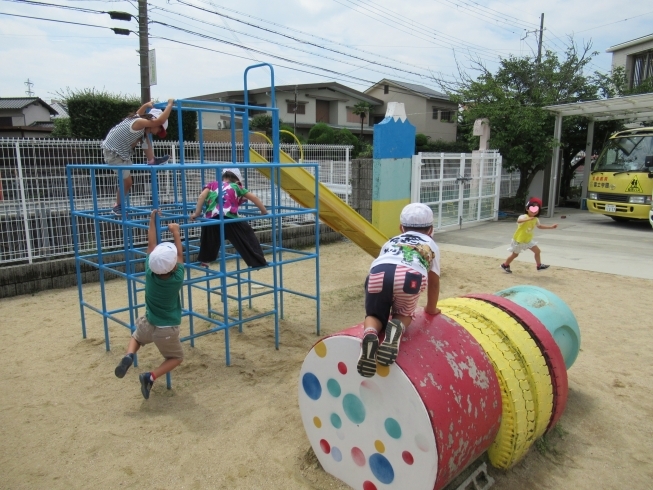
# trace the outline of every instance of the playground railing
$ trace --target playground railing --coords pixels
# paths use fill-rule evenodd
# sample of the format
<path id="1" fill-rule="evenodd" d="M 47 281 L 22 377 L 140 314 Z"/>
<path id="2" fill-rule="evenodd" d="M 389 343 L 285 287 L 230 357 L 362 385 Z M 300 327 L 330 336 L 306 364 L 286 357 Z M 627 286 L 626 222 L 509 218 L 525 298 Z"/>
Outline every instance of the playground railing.
<path id="1" fill-rule="evenodd" d="M 0 265 L 69 256 L 73 253 L 66 169 L 67 164 L 104 164 L 100 140 L 76 140 L 0 138 Z M 319 165 L 319 181 L 328 187 L 346 202 L 351 200 L 351 147 L 336 145 L 303 145 L 304 162 Z M 203 142 L 201 149 L 199 142 L 184 142 L 184 163 L 199 163 L 201 153 L 205 162 L 232 162 L 231 143 Z M 134 184 L 130 193 L 131 204 L 147 206 L 152 201 L 150 174 L 139 170 L 138 164 L 146 164 L 144 153 L 137 148 L 133 155 L 134 169 Z M 97 171 L 95 186 L 100 207 L 110 207 L 115 199 L 117 180 L 114 171 Z M 194 203 L 205 183 L 216 179 L 215 171 L 199 170 L 187 173 L 186 200 Z M 245 185 L 267 205 L 270 201 L 268 179 L 251 167 L 245 173 Z M 180 189 L 174 182 L 175 177 L 169 173 L 159 184 L 159 198 L 162 203 L 173 201 Z M 171 164 L 180 162 L 179 142 L 154 141 L 155 155 L 169 154 Z M 78 206 L 83 206 L 85 197 L 91 207 L 91 182 L 75 182 L 78 193 Z M 120 246 L 119 233 L 103 230 L 103 247 Z M 90 231 L 86 241 L 82 231 L 80 252 L 87 253 L 95 247 Z M 301 152 L 297 145 L 281 145 L 282 150 L 299 162 Z M 272 155 L 272 146 L 267 144 L 251 144 L 252 148 L 263 155 Z M 282 206 L 300 207 L 285 193 L 281 192 Z M 243 147 L 241 143 L 237 147 L 237 161 L 243 161 Z M 295 216 L 283 222 L 299 224 L 302 216 Z M 253 221 L 251 225 L 256 229 L 262 227 L 261 223 Z M 311 166 L 306 169 L 314 175 L 317 167 Z M 82 196 L 85 188 L 88 196 Z"/>

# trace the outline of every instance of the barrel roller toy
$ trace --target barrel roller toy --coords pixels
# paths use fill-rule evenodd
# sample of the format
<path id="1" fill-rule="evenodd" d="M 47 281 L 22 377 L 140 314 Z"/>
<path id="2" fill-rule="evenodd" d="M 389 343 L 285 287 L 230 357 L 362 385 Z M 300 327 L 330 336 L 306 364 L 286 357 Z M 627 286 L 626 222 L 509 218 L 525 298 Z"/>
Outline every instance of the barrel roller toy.
<path id="1" fill-rule="evenodd" d="M 377 373 L 371 378 L 360 377 L 356 369 L 363 332 L 360 324 L 320 340 L 308 353 L 301 368 L 299 382 L 299 406 L 305 430 L 314 452 L 325 470 L 357 490 L 375 490 L 383 488 L 441 489 L 487 450 L 491 464 L 506 470 L 523 458 L 535 441 L 556 424 L 564 410 L 568 392 L 566 362 L 576 359 L 580 336 L 577 322 L 563 332 L 577 341 L 563 344 L 567 350 L 565 358 L 554 335 L 564 325 L 569 326 L 571 310 L 556 296 L 540 288 L 534 290 L 538 299 L 528 302 L 527 286 L 519 286 L 518 293 L 477 294 L 440 301 L 441 315 L 431 316 L 418 309 L 411 324 L 403 335 L 396 363 L 388 367 L 377 365 Z M 536 316 L 528 306 L 532 302 L 542 308 L 543 296 L 554 306 Z"/>

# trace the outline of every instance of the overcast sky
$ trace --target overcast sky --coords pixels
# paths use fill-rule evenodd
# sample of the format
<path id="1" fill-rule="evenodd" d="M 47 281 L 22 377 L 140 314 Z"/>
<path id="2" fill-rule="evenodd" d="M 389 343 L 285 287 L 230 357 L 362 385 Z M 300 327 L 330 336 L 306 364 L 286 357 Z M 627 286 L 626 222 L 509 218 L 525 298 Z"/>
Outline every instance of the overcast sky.
<path id="1" fill-rule="evenodd" d="M 244 68 L 260 61 L 274 64 L 276 85 L 336 81 L 362 91 L 383 78 L 414 82 L 439 90 L 437 79 L 451 80 L 456 73 L 456 63 L 469 68 L 470 58 L 480 59 L 493 70 L 500 56 L 532 54 L 536 52 L 540 13 L 544 13 L 544 48 L 562 53 L 572 34 L 579 45 L 590 40 L 598 53 L 589 69 L 609 72 L 611 57 L 605 50 L 613 45 L 653 33 L 653 3 L 649 0 L 502 0 L 239 0 L 150 0 L 150 47 L 156 49 L 158 84 L 152 87 L 153 99 L 182 98 L 228 90 L 242 90 Z M 33 82 L 32 92 L 47 101 L 68 87 L 74 90 L 90 88 L 140 96 L 137 35 L 119 36 L 105 27 L 118 27 L 138 31 L 137 22 L 112 21 L 108 15 L 35 5 L 11 0 L 0 0 L 0 13 L 5 13 L 103 26 L 99 28 L 0 15 L 0 97 L 25 96 L 27 79 Z M 137 15 L 137 2 L 86 0 L 41 0 L 48 3 L 101 11 L 117 10 Z M 260 69 L 252 72 L 248 82 L 251 88 L 269 86 L 269 73 Z"/>

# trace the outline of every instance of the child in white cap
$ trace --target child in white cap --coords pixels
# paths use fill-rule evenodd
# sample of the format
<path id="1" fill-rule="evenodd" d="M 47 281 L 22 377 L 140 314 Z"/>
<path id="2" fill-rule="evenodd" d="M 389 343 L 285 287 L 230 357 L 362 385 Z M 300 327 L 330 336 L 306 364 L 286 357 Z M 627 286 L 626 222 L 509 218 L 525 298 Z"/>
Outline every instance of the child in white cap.
<path id="1" fill-rule="evenodd" d="M 236 168 L 223 169 L 221 184 L 215 180 L 206 184 L 198 199 L 195 210 L 189 217 L 193 220 L 203 214 L 206 219 L 220 219 L 221 214 L 227 219 L 239 218 L 238 211 L 240 206 L 248 199 L 258 207 L 262 215 L 267 214 L 267 210 L 260 199 L 242 185 L 242 177 L 240 171 Z M 247 221 L 225 223 L 224 228 L 225 238 L 229 240 L 249 267 L 258 268 L 268 266 L 259 241 L 253 229 Z M 208 267 L 209 263 L 217 259 L 222 242 L 219 222 L 212 226 L 202 226 L 201 231 L 198 259 L 203 267 Z M 220 186 L 222 190 L 222 205 L 218 203 Z"/>
<path id="2" fill-rule="evenodd" d="M 153 165 L 165 163 L 170 159 L 168 155 L 158 158 L 154 156 L 151 136 L 156 135 L 162 139 L 166 137 L 169 116 L 173 105 L 173 99 L 169 99 L 166 109 L 162 111 L 153 107 L 153 103 L 149 102 L 143 105 L 134 113 L 129 115 L 121 122 L 112 128 L 101 145 L 103 149 L 104 161 L 109 165 L 132 165 L 132 150 L 140 142 L 149 164 Z M 116 171 L 120 180 L 122 174 L 124 194 L 129 194 L 133 181 L 129 170 Z M 120 192 L 118 190 L 113 211 L 117 216 L 121 214 Z"/>
<path id="3" fill-rule="evenodd" d="M 139 374 L 142 395 L 145 399 L 149 398 L 151 388 L 155 380 L 179 366 L 183 360 L 183 351 L 179 336 L 179 328 L 182 313 L 180 295 L 184 277 L 183 252 L 178 223 L 168 223 L 168 228 L 173 235 L 174 245 L 167 241 L 157 245 L 155 215 L 159 212 L 155 209 L 151 214 L 148 235 L 148 246 L 145 267 L 145 294 L 146 314 L 136 320 L 136 329 L 131 337 L 126 354 L 115 369 L 115 375 L 122 379 L 133 362 L 135 354 L 142 346 L 153 342 L 165 359 L 159 367 L 150 372 Z"/>
<path id="4" fill-rule="evenodd" d="M 440 254 L 437 246 L 431 237 L 433 229 L 433 214 L 431 208 L 421 203 L 413 203 L 404 207 L 400 216 L 400 235 L 396 236 L 383 245 L 379 257 L 373 261 L 365 286 L 365 302 L 366 316 L 364 322 L 364 334 L 357 369 L 361 376 L 372 377 L 376 372 L 376 365 L 388 366 L 394 363 L 398 354 L 401 337 L 410 324 L 421 292 L 427 289 L 427 304 L 424 310 L 426 314 L 435 315 L 440 313 L 437 304 L 439 296 Z M 378 334 L 385 328 L 385 338 L 379 346 Z M 392 320 L 388 319 L 392 312 Z"/>

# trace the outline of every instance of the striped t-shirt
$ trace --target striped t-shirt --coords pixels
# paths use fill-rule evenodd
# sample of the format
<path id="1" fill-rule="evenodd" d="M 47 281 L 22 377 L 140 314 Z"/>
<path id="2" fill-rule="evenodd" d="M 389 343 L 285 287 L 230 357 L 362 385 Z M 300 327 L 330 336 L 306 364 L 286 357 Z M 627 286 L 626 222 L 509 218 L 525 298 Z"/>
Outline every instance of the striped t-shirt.
<path id="1" fill-rule="evenodd" d="M 132 129 L 132 124 L 139 118 L 127 118 L 112 128 L 105 139 L 102 143 L 102 148 L 110 150 L 116 153 L 126 161 L 131 161 L 131 155 L 132 149 L 136 142 L 144 138 L 145 129 L 137 130 Z"/>

